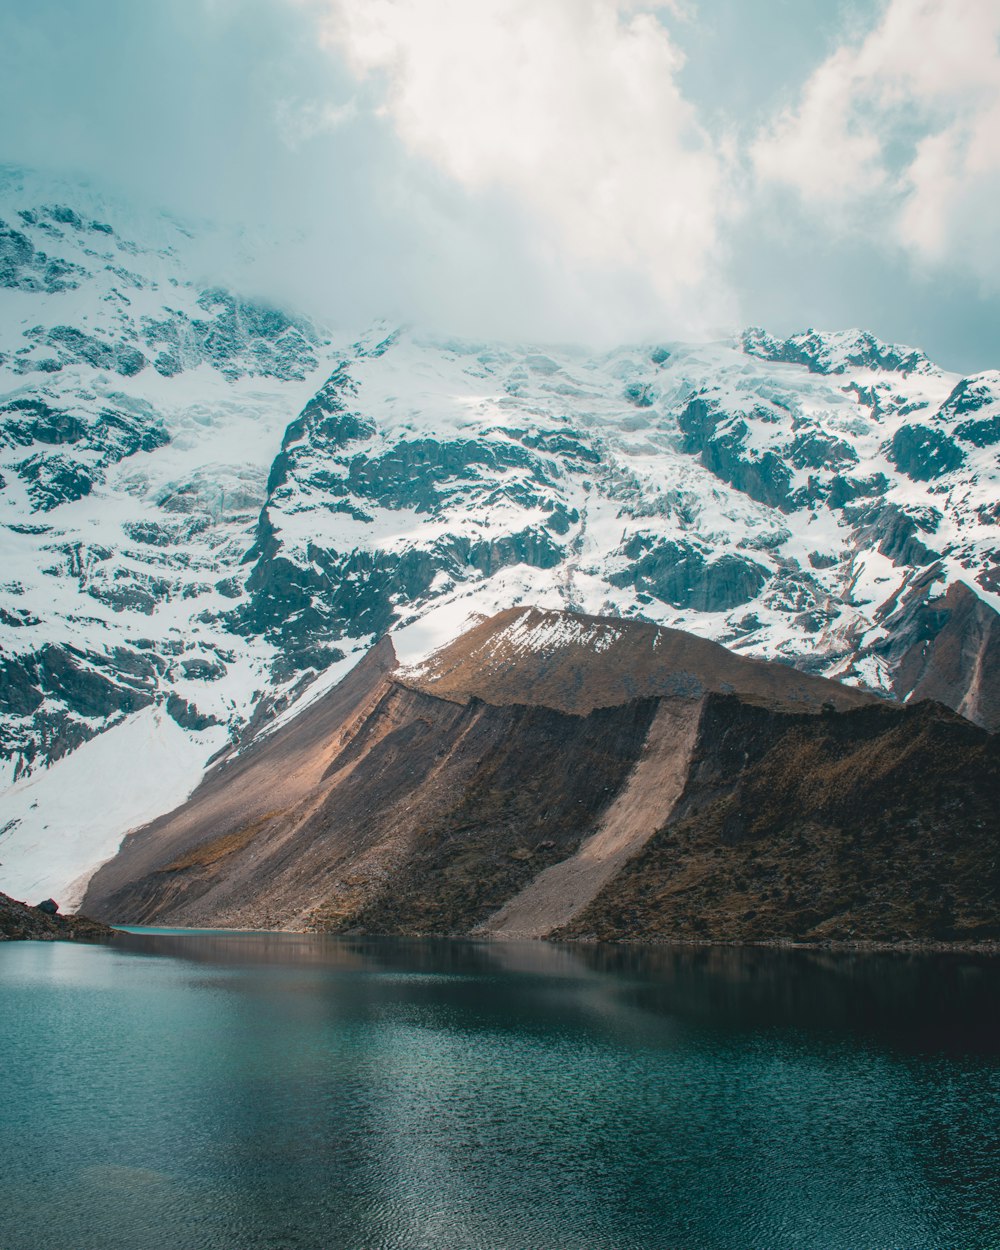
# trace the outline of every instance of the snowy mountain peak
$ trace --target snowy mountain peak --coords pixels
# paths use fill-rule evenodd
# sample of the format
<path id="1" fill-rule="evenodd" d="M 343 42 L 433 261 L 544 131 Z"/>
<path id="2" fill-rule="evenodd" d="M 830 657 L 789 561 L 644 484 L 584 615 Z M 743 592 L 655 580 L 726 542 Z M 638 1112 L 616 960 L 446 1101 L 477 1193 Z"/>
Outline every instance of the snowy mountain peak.
<path id="1" fill-rule="evenodd" d="M 896 344 L 887 344 L 865 330 L 853 329 L 836 332 L 822 332 L 811 329 L 796 333 L 783 340 L 773 337 L 761 328 L 752 327 L 743 332 L 740 341 L 744 351 L 763 360 L 804 365 L 812 372 L 823 374 L 842 374 L 852 370 L 866 370 L 904 374 L 941 372 L 920 350 Z"/>

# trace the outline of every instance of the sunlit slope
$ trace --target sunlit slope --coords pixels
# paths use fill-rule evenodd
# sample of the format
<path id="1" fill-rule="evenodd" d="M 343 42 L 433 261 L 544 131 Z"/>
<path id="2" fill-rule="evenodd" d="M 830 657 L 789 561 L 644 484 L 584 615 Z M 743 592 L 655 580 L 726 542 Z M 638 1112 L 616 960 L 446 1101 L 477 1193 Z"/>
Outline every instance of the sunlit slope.
<path id="1" fill-rule="evenodd" d="M 198 926 L 270 927 L 377 933 L 475 934 L 518 939 L 596 932 L 609 936 L 763 937 L 978 938 L 991 935 L 989 870 L 997 852 L 997 738 L 937 704 L 901 707 L 775 663 L 748 660 L 697 638 L 665 636 L 648 624 L 526 608 L 486 620 L 415 670 L 397 670 L 384 642 L 337 687 L 240 755 L 217 766 L 188 803 L 127 839 L 117 857 L 95 875 L 82 906 L 107 920 Z M 684 882 L 715 899 L 711 924 L 692 923 Z M 654 875 L 636 877 L 634 865 L 656 852 Z M 545 674 L 573 675 L 571 711 L 562 680 L 550 685 Z M 919 905 L 907 903 L 910 880 L 921 883 Z M 757 851 L 767 847 L 768 872 L 757 871 Z M 673 858 L 666 878 L 660 865 L 665 845 Z M 625 657 L 642 660 L 630 683 Z M 688 855 L 693 820 L 700 838 Z"/>

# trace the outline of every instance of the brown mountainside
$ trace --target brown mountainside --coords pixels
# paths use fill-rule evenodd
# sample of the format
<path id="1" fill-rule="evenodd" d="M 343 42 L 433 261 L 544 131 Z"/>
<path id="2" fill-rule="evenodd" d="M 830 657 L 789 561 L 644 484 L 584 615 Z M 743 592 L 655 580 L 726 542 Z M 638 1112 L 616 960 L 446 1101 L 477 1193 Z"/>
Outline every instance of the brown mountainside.
<path id="1" fill-rule="evenodd" d="M 512 703 L 542 704 L 563 711 L 585 714 L 600 706 L 615 706 L 630 699 L 653 697 L 699 699 L 710 691 L 745 695 L 796 706 L 830 703 L 839 708 L 859 706 L 874 698 L 858 690 L 787 666 L 743 657 L 714 642 L 686 632 L 639 621 L 522 607 L 505 611 L 480 623 L 437 652 L 415 673 L 402 677 L 408 683 L 443 697 L 476 697 L 497 705 Z"/>
<path id="2" fill-rule="evenodd" d="M 245 848 L 253 850 L 260 834 L 272 837 L 280 830 L 292 831 L 308 814 L 309 805 L 355 721 L 361 719 L 383 692 L 385 675 L 395 670 L 396 658 L 390 640 L 384 639 L 334 688 L 285 725 L 252 743 L 242 754 L 220 761 L 183 805 L 126 837 L 118 854 L 94 875 L 82 905 L 103 916 L 129 917 L 166 915 L 171 909 L 172 882 L 189 886 L 196 867 L 206 885 L 211 877 L 228 874 Z M 148 903 L 141 904 L 136 897 L 137 883 L 147 879 Z M 187 876 L 172 876 L 165 865 L 187 864 Z M 129 896 L 128 903 L 115 901 L 122 892 Z"/>
<path id="3" fill-rule="evenodd" d="M 390 642 L 384 639 L 342 683 L 286 725 L 214 770 L 185 805 L 127 838 L 118 856 L 95 875 L 83 904 L 91 914 L 122 922 L 209 926 L 309 928 L 376 933 L 477 933 L 497 937 L 577 936 L 818 939 L 832 936 L 981 937 L 997 930 L 988 881 L 997 861 L 997 739 L 937 705 L 901 707 L 781 665 L 752 661 L 682 632 L 629 621 L 519 608 L 484 621 L 416 669 L 398 673 Z M 767 871 L 755 868 L 765 846 Z"/>
<path id="4" fill-rule="evenodd" d="M 707 701 L 687 787 L 669 822 L 557 936 L 618 940 L 627 938 L 753 940 L 763 937 L 808 940 L 980 940 L 1000 937 L 1000 740 L 931 701 L 911 707 L 883 704 L 834 715 L 792 715 L 714 695 Z"/>
<path id="5" fill-rule="evenodd" d="M 990 729 L 1000 729 L 1000 615 L 961 582 L 951 584 L 945 595 L 924 605 L 914 621 L 916 637 L 899 659 L 895 681 L 897 695 L 907 694 L 912 699 L 933 699 L 955 709 L 965 717 Z"/>

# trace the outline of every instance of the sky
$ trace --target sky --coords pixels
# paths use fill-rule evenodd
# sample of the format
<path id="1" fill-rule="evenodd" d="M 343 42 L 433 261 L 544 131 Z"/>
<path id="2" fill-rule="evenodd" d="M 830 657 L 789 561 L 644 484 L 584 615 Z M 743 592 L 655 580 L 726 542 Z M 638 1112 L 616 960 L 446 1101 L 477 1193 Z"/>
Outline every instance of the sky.
<path id="1" fill-rule="evenodd" d="M 89 178 L 145 203 L 242 233 L 241 262 L 221 248 L 216 262 L 241 284 L 346 327 L 385 317 L 464 337 L 601 343 L 717 337 L 752 323 L 782 335 L 804 327 L 870 329 L 882 338 L 921 347 L 944 366 L 967 372 L 1000 366 L 1000 0 L 314 0 L 0 0 L 0 161 Z"/>

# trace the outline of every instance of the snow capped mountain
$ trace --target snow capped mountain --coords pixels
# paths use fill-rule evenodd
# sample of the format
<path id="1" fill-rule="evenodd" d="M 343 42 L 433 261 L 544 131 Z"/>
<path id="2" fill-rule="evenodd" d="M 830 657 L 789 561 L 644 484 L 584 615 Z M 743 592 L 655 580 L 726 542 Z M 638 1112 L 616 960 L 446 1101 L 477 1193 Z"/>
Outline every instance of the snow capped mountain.
<path id="1" fill-rule="evenodd" d="M 138 219 L 113 202 L 8 170 L 0 181 L 0 488 L 3 758 L 5 780 L 59 756 L 124 716 L 165 698 L 171 716 L 193 733 L 242 721 L 248 698 L 271 656 L 268 647 L 234 636 L 221 619 L 239 591 L 240 566 L 265 495 L 268 467 L 287 421 L 330 372 L 330 349 L 313 325 L 190 280 L 199 269 L 187 230 L 166 218 Z M 73 208 L 54 197 L 76 193 Z"/>
<path id="2" fill-rule="evenodd" d="M 959 580 L 996 607 L 997 518 L 992 500 L 1000 466 L 987 415 L 1000 392 L 990 374 L 963 381 L 916 354 L 857 333 L 799 336 L 781 345 L 752 330 L 740 342 L 623 349 L 600 358 L 576 352 L 434 342 L 399 334 L 345 362 L 287 432 L 272 471 L 248 580 L 249 624 L 304 664 L 324 638 L 332 645 L 363 631 L 373 635 L 433 612 L 453 622 L 522 601 L 681 625 L 750 653 L 897 693 L 898 646 L 911 645 L 919 609 Z M 980 396 L 974 420 L 966 409 L 965 391 Z"/>
<path id="3" fill-rule="evenodd" d="M 291 703 L 325 690 L 376 638 L 393 629 L 400 658 L 414 663 L 478 616 L 525 603 L 676 625 L 745 652 L 904 697 L 930 693 L 989 725 L 1000 721 L 997 609 L 1000 605 L 1000 372 L 962 378 L 939 369 L 921 353 L 854 331 L 776 339 L 757 329 L 727 343 L 642 345 L 598 355 L 583 350 L 438 340 L 388 326 L 337 338 L 308 320 L 200 279 L 207 247 L 199 231 L 68 185 L 9 170 L 0 180 L 0 781 L 15 786 L 0 798 L 0 864 L 27 838 L 61 837 L 68 816 L 48 794 L 42 767 L 117 725 L 119 749 L 100 754 L 110 784 L 136 734 L 148 770 L 177 757 L 177 729 L 202 760 Z M 37 877 L 6 880 L 0 866 L 0 888 L 25 892 Z"/>

